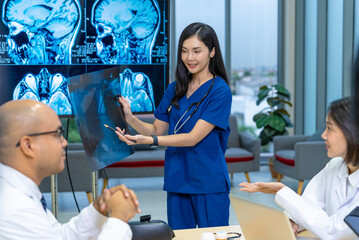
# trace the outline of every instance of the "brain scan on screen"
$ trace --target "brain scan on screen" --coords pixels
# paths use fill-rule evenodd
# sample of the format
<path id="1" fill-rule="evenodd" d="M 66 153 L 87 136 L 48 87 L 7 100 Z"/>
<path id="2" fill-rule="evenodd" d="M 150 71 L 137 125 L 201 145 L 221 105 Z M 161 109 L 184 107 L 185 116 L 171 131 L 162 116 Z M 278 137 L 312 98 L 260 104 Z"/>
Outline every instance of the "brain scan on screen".
<path id="1" fill-rule="evenodd" d="M 9 28 L 9 33 L 7 38 L 8 54 L 16 64 L 71 64 L 71 50 L 74 44 L 74 40 L 79 29 L 81 17 L 80 6 L 78 0 L 5 0 L 3 4 L 2 21 Z"/>
<path id="2" fill-rule="evenodd" d="M 126 99 L 130 104 L 132 112 L 141 112 L 154 111 L 154 105 L 153 88 L 150 80 L 146 74 L 139 72 L 133 73 L 130 69 L 126 68 L 123 73 L 120 73 L 120 79 L 121 93 Z"/>
<path id="3" fill-rule="evenodd" d="M 35 100 L 40 101 L 50 106 L 59 115 L 72 115 L 72 107 L 68 87 L 67 80 L 61 73 L 50 74 L 46 68 L 42 68 L 39 74 L 35 75 L 31 73 L 27 73 L 16 86 L 13 93 L 13 100 L 22 99 L 31 99 Z"/>
<path id="4" fill-rule="evenodd" d="M 127 68 L 121 73 L 120 71 L 119 76 L 120 77 L 116 77 L 113 81 L 109 82 L 107 81 L 103 83 L 104 88 L 110 89 L 114 96 L 120 94 L 128 101 L 133 112 L 150 112 L 155 110 L 154 98 L 153 87 L 151 82 L 149 78 L 145 73 L 141 72 L 134 72 Z M 100 102 L 99 106 L 100 106 L 98 113 L 102 113 L 104 112 L 103 108 L 104 104 Z"/>
<path id="5" fill-rule="evenodd" d="M 152 63 L 151 54 L 160 26 L 160 12 L 157 0 L 97 0 L 93 5 L 92 9 L 91 22 L 96 29 L 96 49 L 98 57 L 106 64 L 147 64 Z"/>
<path id="6" fill-rule="evenodd" d="M 154 111 L 159 104 L 169 81 L 169 12 L 170 0 L 1 0 L 0 41 L 0 92 L 0 104 L 13 99 L 30 98 L 45 102 L 52 106 L 61 117 L 75 114 L 73 102 L 69 96 L 67 86 L 72 77 L 99 71 L 109 68 L 117 67 L 111 79 L 107 81 L 107 86 L 115 88 L 115 95 L 123 95 L 129 102 L 133 113 L 149 113 Z"/>

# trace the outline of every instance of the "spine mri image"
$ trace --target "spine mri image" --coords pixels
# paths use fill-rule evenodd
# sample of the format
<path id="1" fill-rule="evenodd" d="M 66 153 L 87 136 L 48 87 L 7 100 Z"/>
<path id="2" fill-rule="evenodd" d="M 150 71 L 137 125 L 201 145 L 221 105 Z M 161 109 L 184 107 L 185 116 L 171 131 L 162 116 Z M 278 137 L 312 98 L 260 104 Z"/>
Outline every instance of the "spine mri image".
<path id="1" fill-rule="evenodd" d="M 152 50 L 159 30 L 160 22 L 160 13 L 158 4 L 156 0 L 97 0 L 92 7 L 91 23 L 96 29 L 97 36 L 96 41 L 97 54 L 105 64 L 146 64 L 151 63 Z"/>

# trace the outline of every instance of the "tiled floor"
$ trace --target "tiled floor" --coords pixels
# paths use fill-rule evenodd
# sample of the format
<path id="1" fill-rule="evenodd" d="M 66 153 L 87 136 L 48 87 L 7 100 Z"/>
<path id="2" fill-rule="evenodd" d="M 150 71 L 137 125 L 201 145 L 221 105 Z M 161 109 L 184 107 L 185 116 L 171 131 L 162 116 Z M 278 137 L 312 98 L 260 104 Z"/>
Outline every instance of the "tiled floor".
<path id="1" fill-rule="evenodd" d="M 141 215 L 151 214 L 152 219 L 167 221 L 166 212 L 166 192 L 162 191 L 163 177 L 151 177 L 153 178 L 121 179 L 110 179 L 109 182 L 110 187 L 120 184 L 124 184 L 135 191 L 140 201 L 140 207 L 142 211 Z M 58 217 L 59 221 L 63 223 L 68 221 L 72 217 L 78 214 L 74 198 L 72 193 L 58 193 L 58 207 L 59 215 Z M 233 184 L 231 194 L 240 194 L 252 199 L 271 206 L 275 205 L 274 200 L 274 195 L 270 194 L 263 194 L 259 193 L 251 194 L 239 191 L 238 183 L 246 181 L 245 177 L 243 173 L 234 173 Z M 249 174 L 252 182 L 263 181 L 261 182 L 274 181 L 269 172 L 268 166 L 264 164 L 260 168 L 260 172 L 252 172 Z M 81 209 L 88 205 L 88 201 L 85 193 L 81 192 L 76 192 L 75 195 L 80 208 Z M 296 190 L 298 182 L 285 176 L 282 181 L 282 182 L 293 189 Z M 230 225 L 234 225 L 239 224 L 232 208 L 230 209 Z M 47 201 L 49 209 L 51 210 L 51 193 L 44 193 L 45 197 Z M 101 178 L 99 181 L 99 188 L 103 187 Z M 132 220 L 139 220 L 140 215 L 138 215 Z"/>

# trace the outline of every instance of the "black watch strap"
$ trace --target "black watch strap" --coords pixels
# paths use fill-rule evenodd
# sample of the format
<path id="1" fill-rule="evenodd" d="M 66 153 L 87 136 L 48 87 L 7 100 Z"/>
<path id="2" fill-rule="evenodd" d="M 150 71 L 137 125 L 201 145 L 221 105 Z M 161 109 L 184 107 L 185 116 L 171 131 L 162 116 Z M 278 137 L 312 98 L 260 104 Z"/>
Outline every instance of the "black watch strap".
<path id="1" fill-rule="evenodd" d="M 151 136 L 153 139 L 153 144 L 150 145 L 152 146 L 158 146 L 158 137 L 155 135 L 151 135 Z"/>

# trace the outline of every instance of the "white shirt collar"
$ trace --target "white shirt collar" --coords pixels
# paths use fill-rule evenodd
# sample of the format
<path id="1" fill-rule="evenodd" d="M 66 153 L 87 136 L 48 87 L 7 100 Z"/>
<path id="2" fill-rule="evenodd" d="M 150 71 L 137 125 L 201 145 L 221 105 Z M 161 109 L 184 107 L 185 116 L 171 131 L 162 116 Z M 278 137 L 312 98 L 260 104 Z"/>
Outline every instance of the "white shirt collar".
<path id="1" fill-rule="evenodd" d="M 338 176 L 341 182 L 343 182 L 343 196 L 346 196 L 345 200 L 346 199 L 347 199 L 354 195 L 356 191 L 357 188 L 359 188 L 359 170 L 358 170 L 353 173 L 349 175 L 348 172 L 348 168 L 343 159 L 342 162 L 338 172 Z"/>
<path id="2" fill-rule="evenodd" d="M 351 174 L 349 175 L 348 175 L 348 179 L 351 186 L 354 187 L 359 187 L 359 169 L 357 170 Z M 347 174 L 348 174 L 348 170 L 347 169 Z"/>
<path id="3" fill-rule="evenodd" d="M 33 180 L 32 180 L 20 172 L 15 169 L 4 164 L 0 163 L 0 178 L 2 178 L 11 185 L 15 188 L 18 189 L 33 199 L 35 198 L 39 200 L 41 199 L 42 195 L 38 187 Z"/>
<path id="4" fill-rule="evenodd" d="M 353 173 L 349 175 L 348 172 L 348 168 L 346 164 L 343 159 L 343 161 L 342 164 L 338 172 L 338 176 L 342 179 L 344 178 L 348 178 L 349 181 L 352 186 L 357 186 L 359 183 L 359 169 L 354 172 Z"/>

